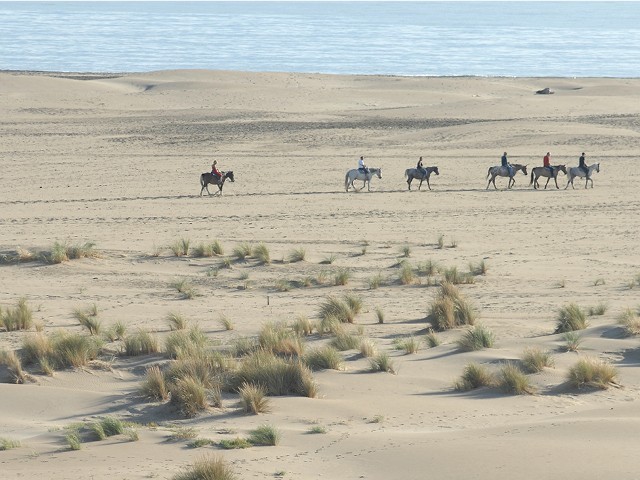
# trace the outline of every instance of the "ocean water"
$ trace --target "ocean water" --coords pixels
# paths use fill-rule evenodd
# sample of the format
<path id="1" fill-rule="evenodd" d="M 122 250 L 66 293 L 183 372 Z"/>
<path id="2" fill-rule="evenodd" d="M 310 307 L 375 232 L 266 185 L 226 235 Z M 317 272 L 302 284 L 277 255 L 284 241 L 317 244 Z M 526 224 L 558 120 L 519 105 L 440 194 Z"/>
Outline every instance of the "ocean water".
<path id="1" fill-rule="evenodd" d="M 466 75 L 501 76 L 640 77 L 640 2 L 366 2 L 146 2 L 0 2 L 0 69 L 90 72 L 136 72 L 184 68 L 255 71 L 313 72 L 337 74 L 364 74 L 450 76 Z"/>

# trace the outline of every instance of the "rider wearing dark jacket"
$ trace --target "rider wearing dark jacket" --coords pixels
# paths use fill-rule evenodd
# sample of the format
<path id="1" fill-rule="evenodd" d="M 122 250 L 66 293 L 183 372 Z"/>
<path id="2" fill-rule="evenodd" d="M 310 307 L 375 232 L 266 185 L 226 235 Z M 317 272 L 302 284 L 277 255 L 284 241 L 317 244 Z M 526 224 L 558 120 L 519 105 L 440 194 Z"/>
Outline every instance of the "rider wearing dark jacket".
<path id="1" fill-rule="evenodd" d="M 422 157 L 419 157 L 419 160 L 416 168 L 418 172 L 419 173 L 424 176 L 426 173 L 426 171 L 423 166 L 423 162 Z"/>
<path id="2" fill-rule="evenodd" d="M 583 170 L 584 171 L 586 176 L 588 177 L 589 173 L 588 167 L 587 166 L 585 162 L 585 153 L 583 152 L 579 159 L 579 168 Z"/>
<path id="3" fill-rule="evenodd" d="M 501 166 L 507 168 L 508 171 L 510 176 L 514 176 L 513 168 L 508 161 L 507 156 L 507 152 L 504 152 L 502 157 L 501 158 Z"/>

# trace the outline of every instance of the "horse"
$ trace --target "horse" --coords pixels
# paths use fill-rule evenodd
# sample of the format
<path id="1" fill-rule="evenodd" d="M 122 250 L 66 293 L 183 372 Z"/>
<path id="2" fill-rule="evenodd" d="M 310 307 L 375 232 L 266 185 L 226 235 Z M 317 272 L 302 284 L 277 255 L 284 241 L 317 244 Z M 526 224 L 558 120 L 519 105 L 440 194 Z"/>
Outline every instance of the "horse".
<path id="1" fill-rule="evenodd" d="M 430 167 L 422 168 L 423 172 L 415 168 L 410 168 L 405 171 L 405 177 L 407 178 L 408 188 L 411 191 L 411 183 L 413 179 L 420 179 L 419 189 L 420 191 L 422 183 L 426 179 L 429 190 L 431 190 L 429 179 L 431 173 L 436 173 L 434 174 L 439 175 L 438 166 L 432 166 Z"/>
<path id="2" fill-rule="evenodd" d="M 495 182 L 496 175 L 497 176 L 509 177 L 508 188 L 509 190 L 515 183 L 514 175 L 521 169 L 526 177 L 527 173 L 527 165 L 516 164 L 512 164 L 513 175 L 511 175 L 508 168 L 500 166 L 489 167 L 488 171 L 487 178 L 491 177 L 486 188 L 487 190 L 492 182 L 496 190 L 497 188 Z"/>
<path id="3" fill-rule="evenodd" d="M 538 181 L 539 177 L 547 177 L 547 181 L 544 188 L 546 189 L 549 182 L 552 177 L 555 182 L 557 190 L 559 187 L 557 181 L 557 177 L 560 172 L 567 174 L 566 165 L 556 165 L 552 166 L 553 172 L 552 174 L 547 167 L 534 167 L 531 172 L 531 180 L 529 185 L 533 185 L 536 190 L 539 186 Z"/>
<path id="4" fill-rule="evenodd" d="M 223 173 L 222 177 L 219 181 L 211 172 L 206 172 L 201 174 L 200 179 L 201 189 L 200 196 L 202 196 L 204 190 L 206 189 L 208 194 L 211 195 L 222 195 L 222 191 L 224 183 L 228 178 L 231 182 L 235 182 L 234 177 L 233 171 L 228 171 Z M 208 184 L 213 184 L 218 185 L 219 191 L 212 194 L 210 192 L 208 189 Z"/>
<path id="5" fill-rule="evenodd" d="M 591 181 L 591 186 L 593 189 L 593 181 L 591 178 L 591 176 L 594 171 L 599 173 L 599 163 L 594 163 L 588 167 L 588 173 L 585 174 L 584 170 L 579 167 L 572 167 L 568 169 L 567 175 L 568 181 L 565 189 L 567 189 L 570 183 L 573 189 L 575 188 L 573 184 L 574 178 L 577 177 L 583 178 L 586 177 L 585 184 L 585 188 L 586 190 L 589 181 Z"/>
<path id="6" fill-rule="evenodd" d="M 359 191 L 363 189 L 366 185 L 368 187 L 368 191 L 370 191 L 370 181 L 375 175 L 381 180 L 381 168 L 369 168 L 367 173 L 365 173 L 359 169 L 355 169 L 349 170 L 345 176 L 345 191 L 349 192 L 349 187 L 353 187 L 354 191 Z M 352 184 L 356 180 L 361 180 L 364 182 L 362 188 L 358 189 Z"/>

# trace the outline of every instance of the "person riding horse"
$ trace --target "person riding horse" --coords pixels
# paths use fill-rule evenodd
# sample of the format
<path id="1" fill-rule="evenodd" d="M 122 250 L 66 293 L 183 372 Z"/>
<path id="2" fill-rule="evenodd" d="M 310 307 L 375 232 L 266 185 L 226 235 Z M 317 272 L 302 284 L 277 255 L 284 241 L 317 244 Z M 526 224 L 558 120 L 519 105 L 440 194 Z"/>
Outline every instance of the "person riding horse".
<path id="1" fill-rule="evenodd" d="M 550 154 L 551 153 L 547 152 L 543 159 L 543 166 L 549 170 L 551 174 L 552 178 L 553 177 L 554 171 L 554 167 L 550 165 Z"/>
<path id="2" fill-rule="evenodd" d="M 211 172 L 214 176 L 217 184 L 221 180 L 223 175 L 222 172 L 219 171 L 217 167 L 217 160 L 214 160 L 214 161 L 212 165 L 212 170 Z"/>
<path id="3" fill-rule="evenodd" d="M 426 171 L 423 166 L 423 161 L 422 157 L 419 157 L 419 160 L 417 164 L 416 169 L 422 176 L 426 175 Z"/>
<path id="4" fill-rule="evenodd" d="M 585 162 L 585 153 L 583 152 L 579 159 L 579 165 L 578 167 L 585 172 L 586 178 L 589 179 L 589 169 Z"/>
<path id="5" fill-rule="evenodd" d="M 507 152 L 504 152 L 502 157 L 501 158 L 501 166 L 506 168 L 508 172 L 510 177 L 513 177 L 515 174 L 514 170 L 512 166 L 508 161 L 507 156 Z"/>
<path id="6" fill-rule="evenodd" d="M 361 156 L 358 162 L 358 169 L 364 173 L 367 174 L 369 173 L 369 170 L 367 166 L 365 165 L 363 156 Z"/>

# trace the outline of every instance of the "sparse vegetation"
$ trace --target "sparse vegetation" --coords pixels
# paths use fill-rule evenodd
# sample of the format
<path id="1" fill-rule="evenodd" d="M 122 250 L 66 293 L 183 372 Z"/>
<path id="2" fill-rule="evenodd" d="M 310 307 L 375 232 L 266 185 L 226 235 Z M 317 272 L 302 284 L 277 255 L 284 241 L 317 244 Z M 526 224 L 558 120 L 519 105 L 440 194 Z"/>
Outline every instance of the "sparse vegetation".
<path id="1" fill-rule="evenodd" d="M 331 340 L 330 345 L 339 351 L 342 351 L 358 349 L 360 345 L 360 340 L 357 336 L 344 332 L 338 332 L 335 337 Z"/>
<path id="2" fill-rule="evenodd" d="M 377 352 L 376 344 L 370 339 L 362 339 L 360 343 L 360 354 L 365 358 L 369 358 L 375 356 Z"/>
<path id="3" fill-rule="evenodd" d="M 274 427 L 267 425 L 263 425 L 250 432 L 249 438 L 249 442 L 254 445 L 265 446 L 276 446 L 280 441 L 281 436 L 278 430 Z"/>
<path id="4" fill-rule="evenodd" d="M 144 396 L 157 400 L 167 400 L 169 397 L 169 391 L 167 387 L 164 375 L 157 365 L 147 368 L 146 373 L 146 377 L 142 384 L 140 391 Z"/>
<path id="5" fill-rule="evenodd" d="M 220 456 L 203 456 L 195 461 L 194 465 L 185 471 L 174 476 L 171 480 L 235 480 L 238 478 L 229 464 Z"/>
<path id="6" fill-rule="evenodd" d="M 98 310 L 96 304 L 93 304 L 92 306 L 82 309 L 78 308 L 73 311 L 73 315 L 80 324 L 87 329 L 90 335 L 96 335 L 100 334 L 101 330 L 101 323 L 98 317 Z"/>
<path id="7" fill-rule="evenodd" d="M 9 372 L 14 383 L 19 384 L 25 383 L 27 376 L 26 372 L 23 369 L 21 359 L 16 355 L 15 351 L 10 351 L 0 350 L 0 365 L 5 365 Z"/>
<path id="8" fill-rule="evenodd" d="M 441 344 L 441 340 L 440 339 L 434 331 L 430 328 L 428 332 L 425 336 L 425 338 L 427 345 L 431 348 L 435 347 Z"/>
<path id="9" fill-rule="evenodd" d="M 21 447 L 21 442 L 16 440 L 13 440 L 2 437 L 0 437 L 0 451 L 4 451 L 12 449 Z"/>
<path id="10" fill-rule="evenodd" d="M 553 359 L 550 353 L 542 350 L 537 347 L 525 348 L 521 361 L 526 372 L 535 373 L 542 371 L 545 367 L 553 367 L 554 363 Z"/>
<path id="11" fill-rule="evenodd" d="M 590 307 L 588 312 L 589 316 L 600 316 L 605 314 L 608 308 L 607 304 L 605 303 L 599 303 L 598 305 L 594 307 Z"/>
<path id="12" fill-rule="evenodd" d="M 568 351 L 577 352 L 579 348 L 583 341 L 582 337 L 579 333 L 572 331 L 564 333 L 563 338 L 565 341 L 565 349 Z"/>
<path id="13" fill-rule="evenodd" d="M 275 284 L 275 289 L 280 292 L 286 292 L 290 291 L 293 287 L 291 282 L 285 279 L 278 279 Z"/>
<path id="14" fill-rule="evenodd" d="M 304 355 L 304 362 L 313 371 L 326 369 L 337 370 L 341 370 L 344 364 L 342 356 L 338 350 L 334 346 L 326 345 L 322 347 L 318 347 L 310 350 Z"/>
<path id="15" fill-rule="evenodd" d="M 195 257 L 207 257 L 220 256 L 224 254 L 224 250 L 222 246 L 218 240 L 213 241 L 215 242 L 209 243 L 201 243 L 193 249 L 192 254 Z"/>
<path id="16" fill-rule="evenodd" d="M 234 247 L 233 252 L 233 256 L 237 258 L 238 260 L 243 261 L 252 254 L 253 248 L 251 244 L 246 242 L 244 242 Z"/>
<path id="17" fill-rule="evenodd" d="M 570 368 L 567 378 L 569 382 L 573 387 L 580 388 L 589 387 L 601 389 L 606 389 L 611 385 L 616 384 L 617 372 L 614 366 L 600 359 L 592 357 L 586 357 L 578 360 L 576 364 Z"/>
<path id="18" fill-rule="evenodd" d="M 416 278 L 413 268 L 409 262 L 403 261 L 400 268 L 398 275 L 399 282 L 403 285 L 408 285 L 413 284 Z"/>
<path id="19" fill-rule="evenodd" d="M 160 351 L 159 343 L 157 338 L 154 334 L 140 329 L 135 333 L 127 335 L 124 340 L 124 348 L 126 356 L 136 356 L 157 353 Z"/>
<path id="20" fill-rule="evenodd" d="M 499 370 L 497 377 L 497 384 L 500 389 L 506 393 L 521 395 L 534 393 L 534 389 L 530 382 L 528 377 L 519 369 L 517 365 L 512 362 L 505 362 Z"/>
<path id="21" fill-rule="evenodd" d="M 208 338 L 198 326 L 193 326 L 188 330 L 175 330 L 168 336 L 165 342 L 165 350 L 167 355 L 172 358 L 196 357 L 204 354 L 209 342 Z"/>
<path id="22" fill-rule="evenodd" d="M 640 316 L 638 311 L 635 311 L 627 307 L 619 317 L 618 323 L 623 326 L 625 330 L 628 335 L 640 335 Z"/>
<path id="23" fill-rule="evenodd" d="M 492 348 L 495 341 L 495 335 L 486 327 L 484 325 L 478 324 L 468 330 L 457 342 L 458 347 L 462 350 L 467 351 L 471 351 L 480 350 L 486 348 Z"/>
<path id="24" fill-rule="evenodd" d="M 300 262 L 305 260 L 306 256 L 306 251 L 303 247 L 299 247 L 294 249 L 289 253 L 288 260 L 291 263 L 295 263 Z"/>
<path id="25" fill-rule="evenodd" d="M 239 437 L 231 440 L 225 439 L 220 441 L 218 445 L 221 448 L 229 450 L 234 449 L 242 449 L 249 448 L 253 445 L 246 439 Z"/>
<path id="26" fill-rule="evenodd" d="M 326 427 L 319 425 L 313 425 L 307 432 L 307 433 L 312 434 L 323 434 L 327 433 L 327 431 Z"/>
<path id="27" fill-rule="evenodd" d="M 171 403 L 175 405 L 179 409 L 181 413 L 187 417 L 194 417 L 200 412 L 207 410 L 208 406 L 208 399 L 209 393 L 206 387 L 200 379 L 191 376 L 187 376 L 182 378 L 178 378 L 169 387 L 171 395 Z"/>
<path id="28" fill-rule="evenodd" d="M 437 245 L 439 249 L 443 249 L 444 247 L 444 235 L 440 235 L 437 240 Z"/>
<path id="29" fill-rule="evenodd" d="M 470 363 L 465 366 L 461 378 L 454 383 L 455 390 L 464 392 L 486 386 L 491 386 L 495 383 L 493 377 L 489 371 L 485 366 L 475 363 Z"/>
<path id="30" fill-rule="evenodd" d="M 385 314 L 384 310 L 380 307 L 375 307 L 375 313 L 377 321 L 379 324 L 383 324 L 385 320 Z"/>
<path id="31" fill-rule="evenodd" d="M 304 346 L 302 339 L 284 322 L 269 322 L 264 324 L 258 337 L 258 343 L 261 349 L 272 354 L 290 357 L 298 357 L 303 354 Z"/>
<path id="32" fill-rule="evenodd" d="M 270 253 L 268 247 L 264 243 L 260 243 L 253 248 L 253 256 L 257 259 L 260 264 L 270 264 L 271 260 Z"/>
<path id="33" fill-rule="evenodd" d="M 470 273 L 473 275 L 486 275 L 487 271 L 487 265 L 484 259 L 478 263 L 476 264 L 470 263 L 469 266 Z"/>
<path id="34" fill-rule="evenodd" d="M 337 258 L 338 258 L 336 254 L 331 254 L 323 258 L 323 260 L 319 263 L 324 265 L 329 264 L 329 265 L 334 263 Z"/>
<path id="35" fill-rule="evenodd" d="M 291 327 L 297 336 L 301 337 L 310 336 L 313 332 L 313 325 L 311 321 L 305 316 L 299 316 L 294 322 Z"/>
<path id="36" fill-rule="evenodd" d="M 347 269 L 340 269 L 334 276 L 334 285 L 338 286 L 342 286 L 346 285 L 349 281 L 351 277 L 351 272 Z"/>
<path id="37" fill-rule="evenodd" d="M 397 350 L 401 350 L 408 354 L 413 354 L 418 352 L 421 345 L 421 340 L 413 336 L 406 337 L 398 338 L 394 340 L 394 345 Z"/>
<path id="38" fill-rule="evenodd" d="M 242 406 L 242 410 L 246 413 L 258 414 L 262 413 L 266 413 L 270 411 L 270 402 L 266 395 L 266 389 L 260 385 L 245 383 L 239 387 L 238 392 L 240 396 L 240 401 Z"/>
<path id="39" fill-rule="evenodd" d="M 401 256 L 407 258 L 405 257 L 410 257 L 411 253 L 411 248 L 409 245 L 405 245 L 401 247 L 400 252 Z"/>
<path id="40" fill-rule="evenodd" d="M 443 273 L 444 281 L 450 283 L 454 285 L 463 284 L 472 284 L 476 282 L 472 274 L 462 273 L 461 274 L 458 270 L 456 266 L 444 269 Z"/>
<path id="41" fill-rule="evenodd" d="M 172 312 L 167 315 L 166 319 L 169 325 L 170 331 L 178 330 L 182 330 L 188 327 L 188 320 L 179 313 Z"/>
<path id="42" fill-rule="evenodd" d="M 76 451 L 81 449 L 81 439 L 79 433 L 76 431 L 71 431 L 65 437 L 69 448 L 70 450 L 74 450 Z"/>
<path id="43" fill-rule="evenodd" d="M 433 276 L 437 273 L 438 269 L 437 263 L 432 260 L 427 260 L 426 262 L 418 263 L 417 267 L 417 271 L 419 275 L 427 276 L 429 277 Z"/>
<path id="44" fill-rule="evenodd" d="M 234 329 L 234 325 L 232 321 L 224 314 L 220 314 L 218 318 L 218 323 L 227 331 L 235 330 Z"/>
<path id="45" fill-rule="evenodd" d="M 584 330 L 588 325 L 585 314 L 578 305 L 572 303 L 560 309 L 558 314 L 556 326 L 554 333 L 562 333 L 571 331 Z"/>
<path id="46" fill-rule="evenodd" d="M 319 314 L 321 319 L 333 318 L 344 323 L 354 323 L 356 312 L 351 308 L 348 298 L 340 299 L 336 297 L 329 296 L 320 306 L 320 310 Z"/>
<path id="47" fill-rule="evenodd" d="M 176 241 L 169 245 L 169 250 L 177 257 L 187 256 L 189 253 L 190 244 L 190 240 L 185 238 L 180 238 L 182 239 Z"/>
<path id="48" fill-rule="evenodd" d="M 5 311 L 0 310 L 0 325 L 7 331 L 29 330 L 33 324 L 33 314 L 31 309 L 28 305 L 25 297 L 21 297 L 17 302 L 16 307 L 12 308 L 11 307 L 4 310 Z"/>
<path id="49" fill-rule="evenodd" d="M 386 372 L 394 374 L 396 373 L 393 361 L 392 360 L 387 353 L 381 353 L 369 358 L 369 366 L 371 372 Z"/>
<path id="50" fill-rule="evenodd" d="M 431 305 L 428 319 L 436 330 L 445 330 L 461 326 L 474 324 L 477 316 L 474 308 L 460 293 L 458 289 L 452 284 L 444 281 L 441 286 L 438 294 Z"/>
<path id="51" fill-rule="evenodd" d="M 369 289 L 376 289 L 383 285 L 384 281 L 384 277 L 382 273 L 378 272 L 377 274 L 369 278 L 368 283 Z"/>
<path id="52" fill-rule="evenodd" d="M 594 281 L 593 285 L 597 287 L 597 286 L 601 285 L 605 285 L 606 282 L 605 282 L 604 278 L 598 278 Z"/>

